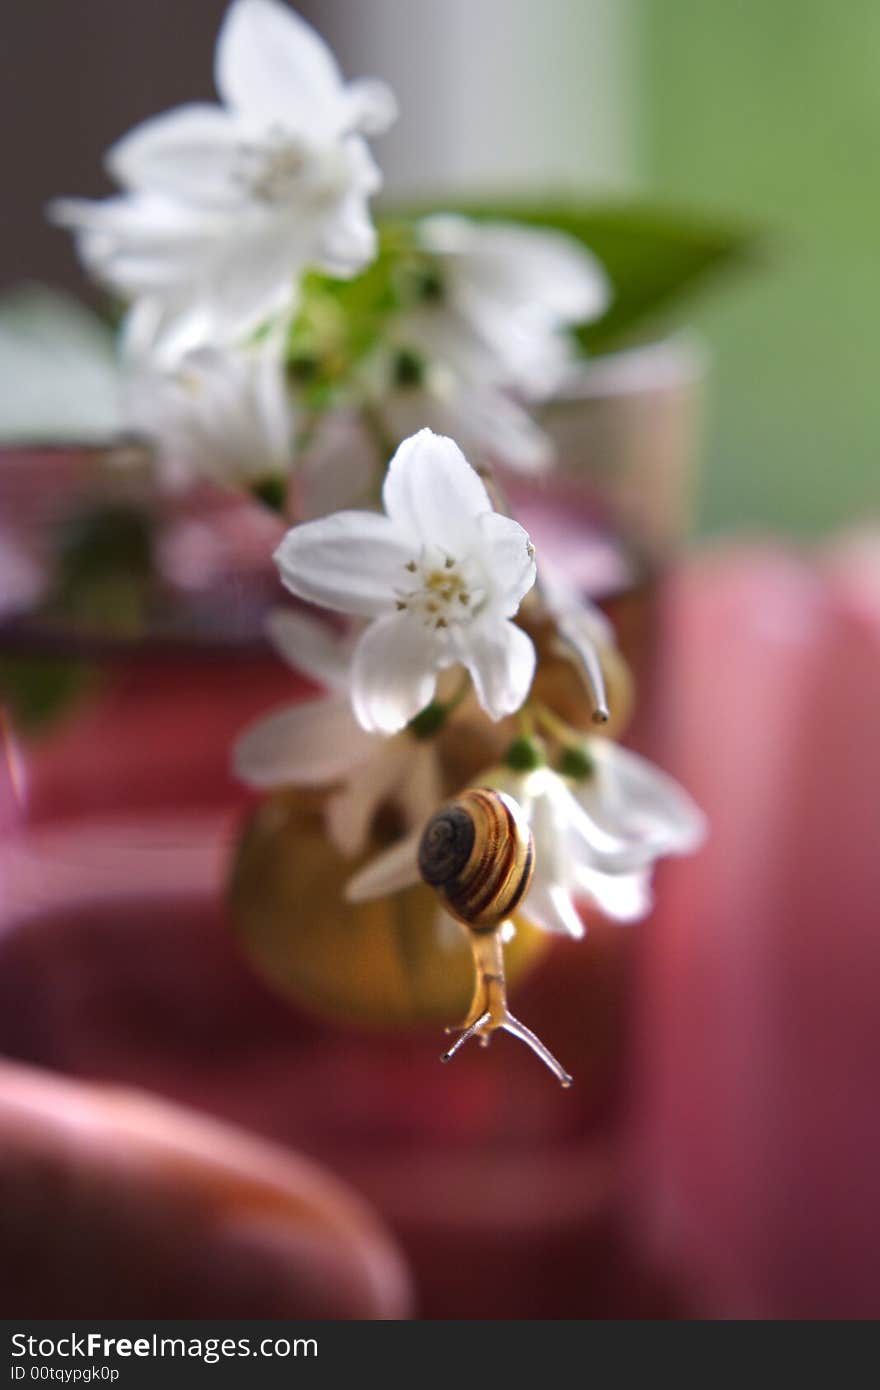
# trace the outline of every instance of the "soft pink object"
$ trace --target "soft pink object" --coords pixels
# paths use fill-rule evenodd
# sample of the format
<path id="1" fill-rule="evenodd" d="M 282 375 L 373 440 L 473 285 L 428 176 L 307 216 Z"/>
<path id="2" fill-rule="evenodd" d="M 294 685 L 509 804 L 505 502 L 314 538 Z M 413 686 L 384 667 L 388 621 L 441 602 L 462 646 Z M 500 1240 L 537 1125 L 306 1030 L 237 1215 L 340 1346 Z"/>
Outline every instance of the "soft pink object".
<path id="1" fill-rule="evenodd" d="M 778 1318 L 877 1318 L 880 1312 L 880 545 L 862 539 L 813 564 L 769 546 L 710 553 L 679 575 L 664 594 L 661 681 L 651 693 L 655 742 L 710 816 L 712 840 L 696 861 L 670 866 L 659 883 L 658 910 L 645 932 L 641 976 L 641 1064 L 637 1118 L 648 1221 L 656 1250 L 688 1279 L 702 1310 L 712 1316 Z"/>

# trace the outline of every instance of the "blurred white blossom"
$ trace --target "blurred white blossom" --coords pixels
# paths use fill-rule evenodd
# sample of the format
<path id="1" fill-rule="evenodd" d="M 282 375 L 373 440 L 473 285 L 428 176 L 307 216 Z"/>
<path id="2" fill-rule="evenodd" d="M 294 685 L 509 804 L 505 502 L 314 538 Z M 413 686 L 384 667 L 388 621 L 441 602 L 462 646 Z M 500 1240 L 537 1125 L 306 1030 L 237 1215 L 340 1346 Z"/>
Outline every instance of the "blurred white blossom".
<path id="1" fill-rule="evenodd" d="M 562 232 L 503 222 L 478 222 L 453 213 L 425 217 L 417 226 L 418 242 L 434 264 L 419 303 L 409 310 L 397 333 L 429 360 L 435 356 L 454 366 L 465 380 L 515 389 L 526 399 L 542 399 L 561 387 L 572 367 L 575 352 L 565 330 L 600 316 L 610 299 L 609 282 L 600 264 L 580 243 Z"/>
<path id="2" fill-rule="evenodd" d="M 305 267 L 316 266 L 338 276 L 352 276 L 374 257 L 377 243 L 366 202 L 382 181 L 363 136 L 383 131 L 395 117 L 394 99 L 383 83 L 366 80 L 346 84 L 324 40 L 280 0 L 233 0 L 220 30 L 215 56 L 215 78 L 222 105 L 191 103 L 142 122 L 108 152 L 107 168 L 125 192 L 104 202 L 64 199 L 52 204 L 52 216 L 75 232 L 80 253 L 91 274 L 134 305 L 126 333 L 129 352 L 171 359 L 196 346 L 240 340 L 269 316 L 292 310 L 298 276 Z"/>
<path id="3" fill-rule="evenodd" d="M 385 802 L 394 803 L 407 829 L 421 824 L 438 803 L 440 780 L 434 743 L 403 732 L 389 739 L 365 732 L 353 717 L 349 695 L 353 642 L 303 614 L 279 610 L 269 616 L 267 628 L 274 645 L 287 663 L 329 689 L 326 696 L 284 707 L 257 721 L 239 737 L 233 749 L 233 767 L 239 779 L 258 789 L 339 784 L 326 798 L 324 812 L 329 836 L 341 853 L 351 857 L 364 852 L 376 810 Z"/>
<path id="4" fill-rule="evenodd" d="M 424 430 L 402 443 L 388 467 L 383 489 L 384 515 L 366 511 L 345 511 L 293 528 L 274 555 L 284 583 L 292 593 L 313 603 L 373 619 L 358 640 L 352 660 L 352 703 L 357 720 L 367 730 L 394 734 L 433 699 L 438 671 L 460 663 L 468 669 L 480 704 L 494 720 L 521 707 L 534 673 L 535 652 L 530 638 L 511 621 L 535 579 L 533 548 L 525 531 L 515 522 L 494 512 L 484 485 L 453 441 Z"/>
<path id="5" fill-rule="evenodd" d="M 275 477 L 286 484 L 293 456 L 293 422 L 279 343 L 269 340 L 251 347 L 239 349 L 200 348 L 185 354 L 177 366 L 166 370 L 155 368 L 136 371 L 129 379 L 126 395 L 126 418 L 130 427 L 152 439 L 156 452 L 159 476 L 167 484 L 180 487 L 202 478 L 229 485 L 257 484 Z"/>

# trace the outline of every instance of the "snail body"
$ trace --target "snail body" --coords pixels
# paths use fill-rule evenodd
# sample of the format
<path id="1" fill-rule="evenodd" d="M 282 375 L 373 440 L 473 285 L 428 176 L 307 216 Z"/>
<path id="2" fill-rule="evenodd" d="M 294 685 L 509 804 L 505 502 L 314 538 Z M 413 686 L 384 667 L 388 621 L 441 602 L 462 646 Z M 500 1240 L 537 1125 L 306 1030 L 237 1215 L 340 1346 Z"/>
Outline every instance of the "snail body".
<path id="1" fill-rule="evenodd" d="M 470 788 L 435 814 L 425 827 L 418 850 L 419 869 L 423 880 L 437 892 L 445 908 L 469 929 L 476 977 L 473 1000 L 459 1036 L 441 1060 L 448 1062 L 471 1037 L 478 1037 L 483 1046 L 487 1046 L 494 1031 L 501 1029 L 520 1039 L 547 1065 L 563 1087 L 571 1086 L 571 1077 L 535 1034 L 511 1014 L 507 1005 L 501 930 L 529 888 L 534 864 L 534 846 L 531 832 L 522 809 L 511 796 L 488 788 Z"/>
<path id="2" fill-rule="evenodd" d="M 419 848 L 419 870 L 424 881 L 436 890 L 448 912 L 473 931 L 492 931 L 510 917 L 522 900 L 530 884 L 534 862 L 534 846 L 531 832 L 520 807 L 510 796 L 485 788 L 472 788 L 436 813 L 427 824 Z"/>

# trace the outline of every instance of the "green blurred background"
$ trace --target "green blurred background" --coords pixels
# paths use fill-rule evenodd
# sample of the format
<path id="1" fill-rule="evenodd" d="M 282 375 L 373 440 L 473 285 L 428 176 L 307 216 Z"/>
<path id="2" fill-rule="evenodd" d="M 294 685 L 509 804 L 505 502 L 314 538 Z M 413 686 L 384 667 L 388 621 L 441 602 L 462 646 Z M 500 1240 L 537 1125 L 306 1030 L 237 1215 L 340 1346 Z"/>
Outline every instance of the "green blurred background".
<path id="1" fill-rule="evenodd" d="M 702 530 L 753 523 L 809 535 L 876 512 L 880 503 L 880 388 L 878 384 L 877 326 L 880 321 L 880 179 L 880 3 L 867 0 L 637 0 L 634 13 L 642 77 L 639 160 L 649 189 L 665 199 L 743 216 L 768 230 L 765 269 L 752 279 L 744 278 L 695 305 L 692 317 L 713 348 L 701 517 Z"/>

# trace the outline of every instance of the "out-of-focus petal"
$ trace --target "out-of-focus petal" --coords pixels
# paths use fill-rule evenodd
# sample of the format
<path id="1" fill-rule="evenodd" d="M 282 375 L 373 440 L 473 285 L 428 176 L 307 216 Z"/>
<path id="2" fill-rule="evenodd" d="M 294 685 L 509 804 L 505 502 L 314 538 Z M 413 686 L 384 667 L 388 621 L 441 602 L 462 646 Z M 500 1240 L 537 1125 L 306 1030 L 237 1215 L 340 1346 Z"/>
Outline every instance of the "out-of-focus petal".
<path id="1" fill-rule="evenodd" d="M 153 190 L 189 201 L 217 202 L 222 205 L 240 200 L 242 189 L 234 181 L 234 159 L 242 136 L 234 121 L 222 107 L 205 104 L 191 104 L 176 108 L 145 120 L 110 148 L 105 161 L 109 173 L 125 188 Z"/>
<path id="2" fill-rule="evenodd" d="M 233 0 L 224 19 L 215 50 L 215 82 L 222 99 L 247 119 L 267 125 L 277 122 L 297 131 L 338 133 L 343 110 L 341 77 L 334 56 L 319 34 L 288 6 L 273 0 Z"/>
<path id="3" fill-rule="evenodd" d="M 280 608 L 273 610 L 266 618 L 265 629 L 276 650 L 289 665 L 332 690 L 344 691 L 348 688 L 350 664 L 354 643 L 334 632 L 324 623 L 303 613 Z"/>
<path id="4" fill-rule="evenodd" d="M 586 929 L 568 890 L 561 884 L 550 881 L 542 881 L 532 885 L 524 900 L 521 909 L 523 916 L 534 921 L 546 931 L 579 939 L 583 937 Z"/>
<path id="5" fill-rule="evenodd" d="M 387 130 L 398 116 L 398 106 L 394 94 L 385 82 L 378 79 L 364 78 L 349 83 L 344 92 L 343 99 L 346 115 L 346 122 L 352 130 L 358 130 L 367 135 L 378 135 Z"/>
<path id="6" fill-rule="evenodd" d="M 368 735 L 371 740 L 371 753 L 366 761 L 351 771 L 342 790 L 332 795 L 325 806 L 325 819 L 331 840 L 343 854 L 353 858 L 365 849 L 373 817 L 381 803 L 392 798 L 405 776 L 409 749 L 413 741 L 404 736 L 385 740 Z"/>
<path id="7" fill-rule="evenodd" d="M 420 831 L 405 838 L 377 857 L 354 875 L 346 884 L 345 897 L 349 902 L 362 902 L 385 896 L 412 886 L 421 881 L 418 865 L 418 851 L 421 835 Z"/>
<path id="8" fill-rule="evenodd" d="M 308 701 L 275 712 L 256 722 L 237 739 L 233 753 L 233 767 L 238 778 L 255 788 L 320 785 L 349 774 L 354 766 L 371 754 L 372 742 L 353 718 L 349 701 L 338 696 L 324 700 Z"/>
<path id="9" fill-rule="evenodd" d="M 652 900 L 650 871 L 646 870 L 616 874 L 594 869 L 581 863 L 576 870 L 576 881 L 578 889 L 592 900 L 606 916 L 623 923 L 641 920 L 651 910 Z"/>
<path id="10" fill-rule="evenodd" d="M 607 739 L 595 738 L 589 742 L 589 755 L 595 766 L 594 774 L 576 786 L 576 798 L 593 822 L 610 835 L 635 845 L 641 844 L 651 856 L 691 853 L 700 847 L 708 831 L 706 818 L 688 793 L 672 778 L 646 759 Z"/>
<path id="11" fill-rule="evenodd" d="M 352 664 L 351 687 L 352 702 L 357 720 L 365 730 L 387 734 L 396 733 L 432 700 L 436 684 L 435 665 L 436 646 L 431 631 L 405 615 L 393 614 L 373 621 L 359 639 Z"/>

